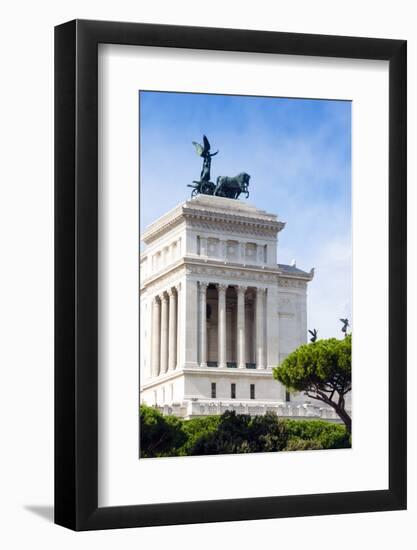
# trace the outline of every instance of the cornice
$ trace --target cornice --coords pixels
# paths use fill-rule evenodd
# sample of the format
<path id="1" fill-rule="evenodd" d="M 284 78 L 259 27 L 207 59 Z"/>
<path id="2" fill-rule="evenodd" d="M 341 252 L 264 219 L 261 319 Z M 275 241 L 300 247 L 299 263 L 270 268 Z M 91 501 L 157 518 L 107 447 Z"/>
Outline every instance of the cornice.
<path id="1" fill-rule="evenodd" d="M 238 233 L 246 233 L 258 235 L 274 236 L 285 227 L 285 223 L 277 220 L 276 216 L 254 208 L 248 208 L 246 215 L 244 205 L 238 204 L 242 208 L 235 211 L 228 206 L 229 210 L 226 209 L 222 202 L 208 204 L 191 201 L 187 201 L 172 210 L 151 224 L 142 234 L 142 240 L 148 245 L 183 222 L 189 223 L 192 227 L 200 227 L 206 229 L 218 229 L 226 225 L 228 230 L 232 230 Z"/>
<path id="2" fill-rule="evenodd" d="M 222 279 L 232 279 L 238 282 L 242 281 L 246 282 L 253 281 L 259 283 L 277 283 L 278 287 L 283 289 L 288 288 L 305 288 L 307 282 L 311 281 L 312 274 L 305 276 L 298 274 L 296 275 L 282 274 L 279 268 L 252 266 L 245 266 L 241 264 L 233 263 L 226 264 L 222 261 L 211 260 L 206 262 L 196 258 L 184 257 L 165 268 L 161 271 L 141 281 L 141 291 L 143 292 L 151 286 L 157 288 L 166 286 L 171 280 L 176 278 L 185 269 L 185 275 L 195 275 L 204 277 L 211 276 Z"/>
<path id="3" fill-rule="evenodd" d="M 150 244 L 169 231 L 173 229 L 185 221 L 184 217 L 180 209 L 171 219 L 164 219 L 164 217 L 150 225 L 142 234 L 141 240 L 148 245 Z"/>
<path id="4" fill-rule="evenodd" d="M 165 288 L 165 287 L 171 280 L 175 280 L 180 275 L 185 263 L 184 258 L 183 258 L 168 266 L 159 272 L 155 273 L 155 274 L 140 281 L 140 291 L 141 293 L 145 292 L 148 288 L 153 287 L 156 291 L 161 287 Z"/>
<path id="5" fill-rule="evenodd" d="M 282 224 L 282 228 L 277 230 L 276 228 L 270 228 L 264 225 L 254 224 L 239 224 L 226 220 L 217 220 L 212 223 L 199 218 L 195 218 L 188 221 L 188 225 L 194 229 L 199 229 L 210 232 L 214 234 L 225 235 L 229 234 L 229 240 L 235 234 L 255 237 L 276 238 L 277 232 L 281 230 L 284 226 L 284 222 L 278 222 Z"/>
<path id="6" fill-rule="evenodd" d="M 199 224 L 204 224 L 208 226 L 223 224 L 227 224 L 228 227 L 233 226 L 235 230 L 238 227 L 244 228 L 243 227 L 260 230 L 268 231 L 276 234 L 284 228 L 285 223 L 272 218 L 273 217 L 265 217 L 246 216 L 238 214 L 212 211 L 208 211 L 202 208 L 188 208 L 184 207 L 183 209 L 184 217 L 189 220 L 195 221 Z"/>

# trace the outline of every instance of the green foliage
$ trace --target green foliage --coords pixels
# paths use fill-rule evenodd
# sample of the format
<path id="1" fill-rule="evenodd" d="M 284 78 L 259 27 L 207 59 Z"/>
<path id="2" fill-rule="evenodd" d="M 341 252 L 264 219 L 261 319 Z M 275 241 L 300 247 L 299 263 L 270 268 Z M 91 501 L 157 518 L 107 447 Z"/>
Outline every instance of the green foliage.
<path id="1" fill-rule="evenodd" d="M 286 450 L 301 450 L 301 445 L 299 449 L 295 448 L 300 441 L 314 443 L 314 446 L 304 448 L 338 449 L 341 448 L 347 448 L 351 447 L 349 435 L 344 426 L 340 424 L 336 424 L 319 420 L 297 420 L 287 419 L 283 421 L 289 438 Z"/>
<path id="2" fill-rule="evenodd" d="M 187 437 L 185 444 L 181 448 L 179 454 L 183 456 L 191 454 L 191 449 L 193 449 L 199 439 L 204 435 L 207 436 L 217 431 L 217 428 L 222 416 L 214 416 L 198 417 L 183 421 L 183 429 Z"/>
<path id="3" fill-rule="evenodd" d="M 274 414 L 269 413 L 264 416 L 237 415 L 234 411 L 227 411 L 221 416 L 216 430 L 205 434 L 198 438 L 190 449 L 189 454 L 194 455 L 267 452 L 284 450 L 287 440 L 287 436 L 282 424 Z"/>
<path id="4" fill-rule="evenodd" d="M 164 416 L 155 409 L 144 405 L 140 406 L 140 447 L 141 457 L 145 458 L 167 456 L 175 456 L 177 450 L 186 442 L 187 437 L 183 429 L 183 424 L 181 420 L 172 416 Z"/>
<path id="5" fill-rule="evenodd" d="M 289 440 L 287 445 L 285 449 L 287 451 L 296 451 L 315 450 L 319 450 L 323 449 L 321 443 L 315 440 L 305 440 L 298 438 L 294 438 Z"/>
<path id="6" fill-rule="evenodd" d="M 228 411 L 220 416 L 210 416 L 185 420 L 163 415 L 153 408 L 142 406 L 140 410 L 141 414 L 141 457 L 201 455 L 270 452 L 286 450 L 331 449 L 350 447 L 349 438 L 344 426 L 317 420 L 280 420 L 273 412 L 262 416 L 237 415 L 234 411 Z"/>
<path id="7" fill-rule="evenodd" d="M 303 392 L 311 398 L 319 400 L 332 407 L 343 421 L 349 434 L 351 430 L 351 419 L 345 408 L 345 396 L 351 389 L 351 342 L 352 338 L 351 334 L 340 340 L 334 338 L 319 340 L 315 342 L 303 345 L 287 356 L 285 360 L 277 367 L 273 369 L 273 377 L 283 384 L 290 392 Z"/>
<path id="8" fill-rule="evenodd" d="M 313 343 L 303 345 L 287 356 L 279 366 L 273 369 L 273 376 L 291 391 L 314 391 L 314 387 L 323 388 L 330 386 L 344 390 L 349 389 L 351 384 L 351 334 L 340 340 L 334 338 L 319 340 Z"/>

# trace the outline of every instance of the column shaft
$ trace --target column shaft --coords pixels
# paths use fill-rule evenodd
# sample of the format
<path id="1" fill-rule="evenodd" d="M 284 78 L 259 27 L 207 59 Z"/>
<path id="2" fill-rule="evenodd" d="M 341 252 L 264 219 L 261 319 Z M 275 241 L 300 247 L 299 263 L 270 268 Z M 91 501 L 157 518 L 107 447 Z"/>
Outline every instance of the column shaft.
<path id="1" fill-rule="evenodd" d="M 222 368 L 226 367 L 226 300 L 226 292 L 227 286 L 219 284 L 218 287 L 218 366 Z"/>
<path id="2" fill-rule="evenodd" d="M 220 256 L 222 260 L 227 261 L 227 241 L 225 240 L 221 240 L 220 243 Z"/>
<path id="3" fill-rule="evenodd" d="M 207 367 L 207 317 L 206 313 L 207 309 L 206 301 L 207 293 L 207 283 L 200 283 L 200 367 Z"/>
<path id="4" fill-rule="evenodd" d="M 239 261 L 242 263 L 246 263 L 245 253 L 246 249 L 246 243 L 244 242 L 240 242 L 239 245 Z"/>
<path id="5" fill-rule="evenodd" d="M 265 332 L 266 336 L 265 347 L 265 363 L 267 368 L 271 369 L 279 363 L 279 347 L 280 337 L 279 333 L 278 294 L 278 287 L 275 285 L 267 287 L 265 310 L 266 328 Z"/>
<path id="6" fill-rule="evenodd" d="M 177 368 L 179 368 L 182 363 L 182 351 L 181 347 L 182 339 L 182 302 L 181 287 L 181 283 L 179 283 L 176 288 L 177 296 Z"/>
<path id="7" fill-rule="evenodd" d="M 183 348 L 182 364 L 186 367 L 198 367 L 198 334 L 199 330 L 198 315 L 198 290 L 197 281 L 189 278 L 184 280 L 181 290 L 182 308 L 182 320 L 181 318 L 183 339 L 181 339 L 181 345 Z"/>
<path id="8" fill-rule="evenodd" d="M 246 287 L 238 286 L 237 289 L 237 358 L 238 368 L 246 368 L 246 360 L 245 337 L 245 295 Z"/>
<path id="9" fill-rule="evenodd" d="M 257 257 L 258 263 L 262 264 L 266 263 L 264 261 L 264 247 L 265 246 L 257 244 Z"/>
<path id="10" fill-rule="evenodd" d="M 265 357 L 264 350 L 264 303 L 265 289 L 259 288 L 258 287 L 256 295 L 256 361 L 258 369 L 265 369 L 264 355 Z"/>
<path id="11" fill-rule="evenodd" d="M 207 237 L 200 237 L 200 255 L 203 256 L 207 256 Z"/>
<path id="12" fill-rule="evenodd" d="M 155 297 L 152 304 L 152 331 L 151 338 L 152 342 L 151 361 L 151 376 L 156 378 L 159 374 L 160 368 L 160 331 L 161 309 L 159 298 Z"/>
<path id="13" fill-rule="evenodd" d="M 161 297 L 161 332 L 160 355 L 160 374 L 166 373 L 168 369 L 168 300 L 165 292 Z"/>
<path id="14" fill-rule="evenodd" d="M 177 345 L 177 294 L 172 288 L 169 292 L 169 333 L 168 356 L 168 366 L 169 370 L 175 370 L 177 363 L 177 353 L 176 349 Z"/>

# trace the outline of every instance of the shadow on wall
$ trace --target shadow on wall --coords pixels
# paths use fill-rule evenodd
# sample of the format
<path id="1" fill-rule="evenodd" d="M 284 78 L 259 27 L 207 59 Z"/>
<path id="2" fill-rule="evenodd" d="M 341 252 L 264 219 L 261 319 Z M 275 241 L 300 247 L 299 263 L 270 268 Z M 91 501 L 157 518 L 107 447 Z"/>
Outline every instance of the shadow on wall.
<path id="1" fill-rule="evenodd" d="M 49 522 L 53 523 L 54 519 L 54 507 L 51 505 L 26 505 L 25 504 L 24 509 L 48 521 Z"/>

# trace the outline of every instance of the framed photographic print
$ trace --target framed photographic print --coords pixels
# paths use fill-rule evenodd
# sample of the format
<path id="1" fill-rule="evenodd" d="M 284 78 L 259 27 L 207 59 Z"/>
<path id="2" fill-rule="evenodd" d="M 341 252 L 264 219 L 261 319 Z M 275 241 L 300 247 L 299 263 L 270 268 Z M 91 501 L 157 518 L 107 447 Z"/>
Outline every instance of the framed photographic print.
<path id="1" fill-rule="evenodd" d="M 79 531 L 83 530 L 392 510 L 406 508 L 406 41 L 94 21 L 71 21 L 55 28 L 55 215 L 56 293 L 55 358 L 55 522 Z"/>

